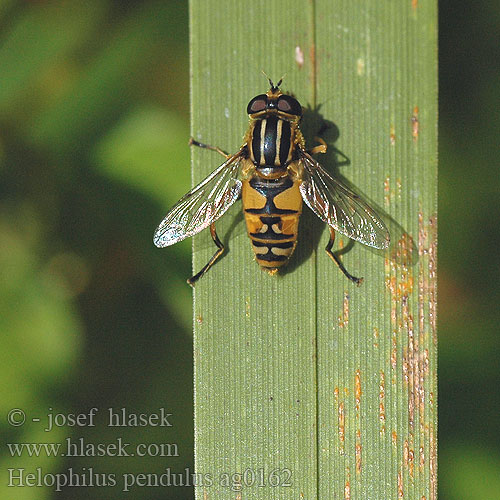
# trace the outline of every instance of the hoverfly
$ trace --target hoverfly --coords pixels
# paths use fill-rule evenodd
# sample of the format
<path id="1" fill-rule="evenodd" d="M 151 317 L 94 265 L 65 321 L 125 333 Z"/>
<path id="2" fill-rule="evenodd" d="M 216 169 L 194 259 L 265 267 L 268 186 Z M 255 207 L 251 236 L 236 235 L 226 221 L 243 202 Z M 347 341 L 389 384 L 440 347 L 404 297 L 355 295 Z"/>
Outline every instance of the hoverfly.
<path id="1" fill-rule="evenodd" d="M 178 201 L 161 222 L 154 234 L 154 244 L 158 247 L 165 247 L 192 236 L 209 226 L 217 250 L 207 264 L 187 282 L 192 286 L 224 253 L 224 246 L 218 238 L 214 224 L 241 195 L 247 229 L 257 261 L 263 270 L 273 274 L 289 260 L 296 246 L 299 220 L 303 200 L 315 214 L 329 226 L 330 238 L 325 250 L 348 279 L 360 285 L 362 279 L 350 275 L 338 257 L 331 251 L 335 238 L 335 231 L 371 247 L 383 249 L 389 246 L 389 233 L 383 221 L 358 195 L 325 171 L 311 155 L 326 152 L 326 142 L 307 151 L 299 125 L 302 115 L 302 108 L 297 99 L 280 91 L 281 79 L 275 86 L 269 78 L 270 90 L 253 98 L 246 107 L 250 122 L 243 144 L 235 154 L 229 155 L 220 149 L 191 139 L 189 144 L 220 152 L 227 160 Z"/>

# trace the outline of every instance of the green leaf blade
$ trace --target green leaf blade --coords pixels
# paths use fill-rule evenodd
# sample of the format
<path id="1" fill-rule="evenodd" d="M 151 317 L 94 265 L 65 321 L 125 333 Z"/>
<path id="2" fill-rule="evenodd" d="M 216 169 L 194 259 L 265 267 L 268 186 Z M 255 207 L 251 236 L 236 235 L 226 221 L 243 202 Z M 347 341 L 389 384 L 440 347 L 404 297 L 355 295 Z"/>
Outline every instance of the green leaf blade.
<path id="1" fill-rule="evenodd" d="M 290 1 L 285 6 L 261 2 L 227 4 L 222 16 L 218 2 L 191 1 L 192 135 L 197 139 L 236 152 L 247 126 L 246 103 L 268 86 L 259 70 L 264 69 L 274 81 L 286 73 L 283 88 L 316 112 L 309 112 L 304 124 L 309 148 L 322 119 L 334 124 L 326 133 L 330 151 L 319 158 L 326 169 L 342 177 L 367 199 L 388 222 L 393 241 L 386 255 L 356 244 L 341 257 L 349 271 L 366 279 L 360 288 L 348 281 L 323 251 L 329 236 L 323 225 L 304 207 L 297 250 L 286 271 L 277 277 L 267 276 L 255 264 L 238 202 L 216 226 L 229 251 L 195 287 L 194 326 L 196 469 L 199 474 L 210 474 L 215 484 L 197 487 L 197 498 L 436 498 L 436 361 L 435 324 L 437 87 L 436 82 L 436 3 L 430 1 L 370 4 L 358 2 Z M 220 484 L 221 475 L 262 471 L 265 478 L 274 470 L 291 470 L 291 487 L 251 486 L 240 476 L 241 489 Z M 196 149 L 193 153 L 193 179 L 196 184 L 222 161 L 213 153 Z M 194 237 L 194 271 L 198 271 L 215 251 L 208 233 Z M 337 234 L 336 248 L 349 242 Z M 345 166 L 337 164 L 344 156 L 349 160 Z"/>

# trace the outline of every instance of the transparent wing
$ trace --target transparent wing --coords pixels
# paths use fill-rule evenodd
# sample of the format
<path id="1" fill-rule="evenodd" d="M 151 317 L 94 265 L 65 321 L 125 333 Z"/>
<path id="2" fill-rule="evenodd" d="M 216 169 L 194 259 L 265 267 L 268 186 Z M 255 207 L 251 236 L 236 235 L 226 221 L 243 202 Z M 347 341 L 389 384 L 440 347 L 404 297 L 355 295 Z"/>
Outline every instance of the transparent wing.
<path id="1" fill-rule="evenodd" d="M 303 199 L 318 217 L 336 230 L 348 237 L 375 248 L 383 249 L 389 247 L 390 239 L 388 230 L 381 218 L 355 193 L 325 171 L 318 162 L 307 153 L 300 149 L 300 160 L 304 169 L 302 182 L 300 186 L 300 191 Z"/>
<path id="2" fill-rule="evenodd" d="M 243 158 L 241 150 L 221 165 L 199 184 L 180 199 L 177 203 L 167 214 L 155 231 L 153 240 L 156 247 L 166 247 L 198 233 L 220 218 L 239 197 L 241 192 L 241 182 L 239 178 Z"/>

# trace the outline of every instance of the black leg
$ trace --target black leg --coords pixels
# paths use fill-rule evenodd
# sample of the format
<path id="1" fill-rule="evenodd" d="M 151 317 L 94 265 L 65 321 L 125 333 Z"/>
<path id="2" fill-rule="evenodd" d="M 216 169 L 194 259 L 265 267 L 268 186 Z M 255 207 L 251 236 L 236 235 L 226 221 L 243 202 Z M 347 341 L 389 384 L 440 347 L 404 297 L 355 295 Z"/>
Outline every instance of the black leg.
<path id="1" fill-rule="evenodd" d="M 350 280 L 359 285 L 363 282 L 363 278 L 358 278 L 351 275 L 345 268 L 338 256 L 334 254 L 331 250 L 335 240 L 335 232 L 333 228 L 329 227 L 330 231 L 330 239 L 325 249 L 326 253 L 332 258 L 346 277 Z"/>
<path id="2" fill-rule="evenodd" d="M 220 257 L 224 252 L 225 248 L 219 239 L 217 235 L 214 222 L 210 226 L 210 231 L 212 238 L 218 249 L 206 265 L 196 274 L 192 277 L 187 280 L 188 284 L 192 286 L 205 274 L 208 270 Z"/>
<path id="3" fill-rule="evenodd" d="M 211 150 L 217 152 L 222 155 L 227 159 L 231 156 L 230 155 L 221 149 L 215 146 L 208 145 L 197 141 L 193 138 L 191 137 L 189 141 L 189 145 Z"/>

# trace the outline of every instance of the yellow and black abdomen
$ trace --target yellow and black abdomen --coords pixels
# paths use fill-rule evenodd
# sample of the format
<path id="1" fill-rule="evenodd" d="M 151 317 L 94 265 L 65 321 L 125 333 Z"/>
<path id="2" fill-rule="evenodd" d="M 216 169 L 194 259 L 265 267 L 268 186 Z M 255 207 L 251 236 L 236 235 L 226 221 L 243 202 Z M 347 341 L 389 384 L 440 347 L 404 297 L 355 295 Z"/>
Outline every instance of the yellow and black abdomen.
<path id="1" fill-rule="evenodd" d="M 257 261 L 263 269 L 273 272 L 288 261 L 296 246 L 299 220 L 302 209 L 302 200 L 299 189 L 299 182 L 291 179 L 286 173 L 282 176 L 274 179 L 263 177 L 257 171 L 253 177 L 244 181 L 242 187 L 242 200 L 247 229 Z"/>

